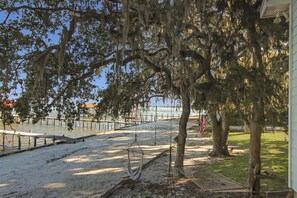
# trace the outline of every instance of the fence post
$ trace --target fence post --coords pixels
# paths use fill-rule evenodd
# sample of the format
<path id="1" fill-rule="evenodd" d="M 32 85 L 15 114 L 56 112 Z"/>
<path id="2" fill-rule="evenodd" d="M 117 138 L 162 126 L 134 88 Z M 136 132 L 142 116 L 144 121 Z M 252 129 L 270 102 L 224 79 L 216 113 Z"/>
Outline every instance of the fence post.
<path id="1" fill-rule="evenodd" d="M 19 133 L 18 136 L 18 150 L 21 150 L 21 137 Z"/>
<path id="2" fill-rule="evenodd" d="M 2 138 L 3 152 L 5 149 L 5 133 L 3 131 Z"/>
<path id="3" fill-rule="evenodd" d="M 44 145 L 46 145 L 47 144 L 46 137 L 44 139 Z M 45 134 L 46 136 L 46 133 Z"/>
<path id="4" fill-rule="evenodd" d="M 34 147 L 36 147 L 37 143 L 36 141 L 37 139 L 35 135 L 34 138 Z"/>
<path id="5" fill-rule="evenodd" d="M 56 140 L 54 135 L 53 138 L 53 144 L 55 144 L 55 140 Z"/>
<path id="6" fill-rule="evenodd" d="M 29 148 L 31 144 L 31 136 L 29 136 L 28 142 Z M 31 131 L 32 130 L 29 130 L 29 134 Z"/>
<path id="7" fill-rule="evenodd" d="M 14 129 L 14 134 L 12 136 L 12 148 L 14 148 L 14 139 L 15 133 L 16 131 Z"/>

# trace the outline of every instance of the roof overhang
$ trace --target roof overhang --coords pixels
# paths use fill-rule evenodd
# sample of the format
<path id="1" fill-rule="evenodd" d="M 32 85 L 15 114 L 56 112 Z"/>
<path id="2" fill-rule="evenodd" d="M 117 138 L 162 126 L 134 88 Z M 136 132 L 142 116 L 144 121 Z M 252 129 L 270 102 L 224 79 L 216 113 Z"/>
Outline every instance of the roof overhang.
<path id="1" fill-rule="evenodd" d="M 275 17 L 277 13 L 287 13 L 289 10 L 289 8 L 291 0 L 263 0 L 261 7 L 260 13 L 260 17 L 263 18 L 268 18 Z"/>

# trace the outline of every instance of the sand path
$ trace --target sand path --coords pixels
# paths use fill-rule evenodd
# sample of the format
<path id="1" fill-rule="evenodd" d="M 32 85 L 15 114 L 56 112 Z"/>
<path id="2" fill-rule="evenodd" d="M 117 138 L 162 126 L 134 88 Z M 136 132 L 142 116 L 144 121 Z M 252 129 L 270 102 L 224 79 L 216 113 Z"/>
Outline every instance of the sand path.
<path id="1" fill-rule="evenodd" d="M 84 142 L 73 144 L 62 144 L 16 154 L 0 158 L 0 197 L 82 197 L 99 196 L 121 181 L 123 177 L 127 177 L 127 148 L 134 138 L 134 132 L 137 127 L 138 141 L 145 153 L 144 163 L 148 161 L 169 147 L 169 138 L 171 134 L 174 138 L 177 133 L 178 125 L 177 121 L 159 121 L 157 124 L 157 145 L 154 144 L 155 138 L 155 123 L 150 123 L 111 132 L 106 132 L 105 134 L 89 138 Z"/>

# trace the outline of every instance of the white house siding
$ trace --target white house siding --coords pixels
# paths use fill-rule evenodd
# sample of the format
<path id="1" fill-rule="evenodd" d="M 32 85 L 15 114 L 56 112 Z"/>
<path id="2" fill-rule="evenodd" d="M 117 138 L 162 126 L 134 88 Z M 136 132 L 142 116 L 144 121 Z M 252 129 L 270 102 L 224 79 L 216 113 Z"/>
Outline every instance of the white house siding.
<path id="1" fill-rule="evenodd" d="M 290 38 L 290 79 L 289 102 L 289 136 L 290 134 L 289 142 L 290 140 L 289 149 L 289 185 L 296 193 L 297 189 L 297 133 L 297 0 L 291 0 L 291 15 Z"/>

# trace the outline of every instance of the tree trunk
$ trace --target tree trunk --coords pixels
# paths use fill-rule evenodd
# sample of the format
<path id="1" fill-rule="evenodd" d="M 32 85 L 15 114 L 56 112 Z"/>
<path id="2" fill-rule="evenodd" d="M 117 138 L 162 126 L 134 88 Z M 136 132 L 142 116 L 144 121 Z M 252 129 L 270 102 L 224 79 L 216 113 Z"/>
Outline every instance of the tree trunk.
<path id="1" fill-rule="evenodd" d="M 187 125 L 190 113 L 190 93 L 188 89 L 189 88 L 183 88 L 181 92 L 182 100 L 182 114 L 179 123 L 179 131 L 178 135 L 175 139 L 175 140 L 177 144 L 177 150 L 175 162 L 175 166 L 178 167 L 182 167 L 184 162 L 184 157 L 186 140 L 187 136 Z"/>
<path id="2" fill-rule="evenodd" d="M 262 57 L 261 48 L 260 44 L 258 42 L 258 37 L 256 27 L 256 22 L 258 15 L 251 15 L 247 11 L 247 24 L 247 35 L 249 39 L 250 45 L 250 50 L 252 54 L 253 62 L 254 63 L 253 68 L 257 71 L 256 74 L 255 79 L 251 79 L 252 85 L 250 93 L 251 93 L 252 102 L 251 121 L 249 122 L 250 134 L 250 156 L 249 163 L 248 180 L 249 186 L 252 191 L 257 194 L 260 190 L 260 177 L 258 177 L 261 172 L 261 158 L 260 154 L 261 146 L 261 134 L 263 130 L 265 121 L 264 116 L 264 96 L 265 72 L 265 68 Z"/>
<path id="3" fill-rule="evenodd" d="M 217 112 L 213 110 L 208 110 L 209 114 L 212 124 L 212 131 L 213 145 L 213 149 L 211 153 L 209 155 L 213 157 L 218 156 L 229 156 L 228 146 L 227 143 L 229 131 L 229 122 L 227 114 L 223 110 L 222 115 L 223 116 L 218 117 L 217 114 Z"/>
<path id="4" fill-rule="evenodd" d="M 228 137 L 230 129 L 230 118 L 228 114 L 229 114 L 225 109 L 222 113 L 222 139 L 221 137 L 222 144 L 221 142 L 222 147 L 222 151 L 223 155 L 228 156 L 230 156 L 230 154 L 228 150 Z"/>
<path id="5" fill-rule="evenodd" d="M 259 175 L 261 174 L 261 159 L 260 155 L 261 147 L 261 133 L 263 132 L 264 124 L 264 106 L 262 101 L 260 97 L 259 101 L 256 106 L 253 110 L 254 114 L 254 118 L 250 123 L 249 127 L 250 133 L 250 144 L 249 163 L 248 180 L 249 186 L 252 191 L 256 193 L 260 191 L 260 179 Z"/>
<path id="6" fill-rule="evenodd" d="M 209 110 L 208 112 L 209 114 L 210 120 L 211 118 L 212 130 L 213 148 L 211 153 L 209 155 L 213 157 L 218 156 L 219 156 L 223 155 L 222 150 L 222 140 L 221 133 L 222 133 L 221 118 L 219 118 L 218 120 L 217 115 L 215 110 Z"/>

